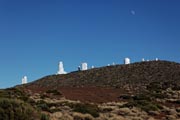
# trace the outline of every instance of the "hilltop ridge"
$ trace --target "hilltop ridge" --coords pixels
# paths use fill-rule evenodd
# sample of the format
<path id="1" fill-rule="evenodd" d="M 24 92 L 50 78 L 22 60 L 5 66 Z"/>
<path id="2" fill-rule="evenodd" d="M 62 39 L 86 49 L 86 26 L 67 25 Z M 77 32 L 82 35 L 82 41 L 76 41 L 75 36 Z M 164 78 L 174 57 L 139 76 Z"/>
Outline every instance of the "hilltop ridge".
<path id="1" fill-rule="evenodd" d="M 27 91 L 31 90 L 31 93 L 43 93 L 49 90 L 56 90 L 61 91 L 61 94 L 66 98 L 73 100 L 78 100 L 86 102 L 90 101 L 93 102 L 99 102 L 118 101 L 119 99 L 118 97 L 122 94 L 134 95 L 143 93 L 150 90 L 148 88 L 160 88 L 164 90 L 170 88 L 175 90 L 180 89 L 180 64 L 178 63 L 166 61 L 150 61 L 148 62 L 139 62 L 131 64 L 125 65 L 114 65 L 91 69 L 84 71 L 75 71 L 68 74 L 60 75 L 50 75 L 42 78 L 31 83 L 19 86 L 17 87 L 21 87 Z"/>
<path id="2" fill-rule="evenodd" d="M 151 61 L 147 62 L 141 62 L 125 65 L 117 65 L 91 69 L 84 71 L 75 71 L 68 74 L 47 76 L 27 84 L 4 90 L 0 90 L 0 96 L 3 100 L 0 105 L 4 108 L 6 104 L 19 105 L 19 109 L 23 108 L 24 104 L 26 110 L 31 110 L 31 115 L 33 118 L 41 118 L 41 120 L 60 120 L 58 119 L 67 120 L 102 120 L 106 119 L 113 120 L 176 120 L 180 119 L 180 64 L 178 63 L 166 61 Z M 4 114 L 8 117 L 10 111 L 14 114 L 12 110 L 7 109 L 3 109 L 2 114 Z M 27 117 L 29 114 L 25 112 L 24 117 Z"/>
<path id="3" fill-rule="evenodd" d="M 47 76 L 26 85 L 24 86 L 45 87 L 49 88 L 70 87 L 76 87 L 91 86 L 108 87 L 121 88 L 127 85 L 134 86 L 138 86 L 140 90 L 141 89 L 142 89 L 144 85 L 147 85 L 152 82 L 171 82 L 171 84 L 175 84 L 180 82 L 180 64 L 178 63 L 166 61 L 151 61 L 147 62 L 139 62 L 127 65 L 121 65 L 107 66 L 99 68 L 90 69 L 85 71 L 77 71 L 64 75 L 53 75 Z"/>

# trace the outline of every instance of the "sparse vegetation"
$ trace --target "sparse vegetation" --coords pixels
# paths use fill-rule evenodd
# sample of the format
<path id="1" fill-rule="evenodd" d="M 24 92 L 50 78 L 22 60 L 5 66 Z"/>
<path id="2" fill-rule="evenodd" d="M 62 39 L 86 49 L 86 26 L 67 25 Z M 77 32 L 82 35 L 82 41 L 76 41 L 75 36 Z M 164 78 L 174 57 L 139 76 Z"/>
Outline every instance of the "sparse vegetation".
<path id="1" fill-rule="evenodd" d="M 53 90 L 55 89 L 46 91 L 46 93 L 56 95 L 63 95 L 57 90 Z"/>
<path id="2" fill-rule="evenodd" d="M 47 76 L 39 80 L 26 85 L 16 87 L 3 90 L 0 90 L 0 120 L 51 120 L 49 119 L 57 120 L 61 119 L 68 120 L 89 120 L 98 119 L 98 120 L 117 119 L 145 119 L 149 120 L 150 116 L 158 119 L 167 118 L 177 119 L 179 116 L 178 112 L 180 111 L 180 64 L 166 61 L 152 61 L 148 62 L 143 62 L 126 65 L 118 65 L 99 68 L 83 71 L 73 72 L 66 75 L 55 75 Z M 75 98 L 80 101 L 71 101 Z M 76 90 L 77 94 L 71 94 Z M 92 95 L 90 91 L 95 91 Z M 102 99 L 106 99 L 105 103 Z M 78 99 L 82 97 L 82 100 Z M 96 104 L 91 104 L 90 102 L 94 103 Z"/>
<path id="3" fill-rule="evenodd" d="M 36 106 L 42 110 L 43 111 L 51 112 L 50 107 L 49 108 L 48 103 L 44 102 L 46 101 L 41 100 L 37 102 L 36 105 Z"/>
<path id="4" fill-rule="evenodd" d="M 71 107 L 73 107 L 73 111 L 78 112 L 85 114 L 87 113 L 93 116 L 94 117 L 99 117 L 99 109 L 96 105 L 88 104 L 82 104 L 78 103 L 80 104 L 75 104 Z"/>
<path id="5" fill-rule="evenodd" d="M 21 90 L 17 88 L 7 88 L 9 89 L 1 90 L 0 91 L 0 98 L 10 98 L 15 99 L 13 98 L 19 99 L 24 101 L 28 101 L 29 97 L 28 95 Z"/>
<path id="6" fill-rule="evenodd" d="M 49 116 L 45 114 L 41 114 L 41 119 L 39 120 L 50 120 Z"/>
<path id="7" fill-rule="evenodd" d="M 168 89 L 166 88 L 171 87 L 174 89 L 179 89 L 180 87 L 180 80 L 179 82 L 180 76 L 179 77 L 180 72 L 180 68 L 178 63 L 163 61 L 152 61 L 148 62 L 140 62 L 128 65 L 118 65 L 99 68 L 83 71 L 69 73 L 68 75 L 53 75 L 45 77 L 31 84 L 38 86 L 39 87 L 47 87 L 53 89 L 55 85 L 56 87 L 57 88 L 63 86 L 69 86 L 73 87 L 86 85 L 90 85 L 94 86 L 94 85 L 102 87 L 106 86 L 107 87 L 124 88 L 124 84 L 125 85 L 129 84 L 131 89 L 137 89 L 137 90 L 133 92 L 138 92 L 146 89 L 145 85 L 146 86 L 150 84 L 149 89 L 154 89 L 155 92 L 157 88 L 157 90 L 160 89 Z M 28 86 L 31 85 L 30 83 Z"/>
<path id="8" fill-rule="evenodd" d="M 0 120 L 33 120 L 37 117 L 37 113 L 35 112 L 36 110 L 29 105 L 19 100 L 15 100 L 6 98 L 1 98 L 0 101 Z"/>

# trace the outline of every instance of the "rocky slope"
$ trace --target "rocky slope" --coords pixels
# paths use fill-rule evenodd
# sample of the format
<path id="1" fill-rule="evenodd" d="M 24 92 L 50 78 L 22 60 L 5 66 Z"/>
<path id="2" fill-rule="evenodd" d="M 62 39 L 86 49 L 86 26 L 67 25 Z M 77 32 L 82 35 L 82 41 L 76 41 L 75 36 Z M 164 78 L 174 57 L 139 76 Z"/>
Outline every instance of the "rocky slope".
<path id="1" fill-rule="evenodd" d="M 160 83 L 164 85 L 168 85 L 174 88 L 177 88 L 180 82 L 180 64 L 178 63 L 171 62 L 165 61 L 151 61 L 149 62 L 141 62 L 128 65 L 120 65 L 104 67 L 92 69 L 85 71 L 77 71 L 70 73 L 66 75 L 51 75 L 40 79 L 36 81 L 26 85 L 25 87 L 32 87 L 43 88 L 56 89 L 64 87 L 76 87 L 91 86 L 102 87 L 121 88 L 126 89 L 127 85 L 129 88 L 127 89 L 132 89 L 132 91 L 136 91 L 136 92 L 144 90 L 150 83 L 154 83 L 155 82 Z"/>
<path id="2" fill-rule="evenodd" d="M 48 120 L 114 120 L 176 120 L 180 119 L 180 65 L 179 63 L 164 61 L 152 61 L 148 62 L 141 62 L 128 65 L 118 65 L 92 69 L 85 71 L 77 71 L 70 73 L 66 75 L 53 75 L 47 76 L 31 83 L 0 91 L 0 98 L 6 101 L 13 103 L 14 100 L 18 100 L 21 105 L 26 105 L 31 111 L 30 113 L 33 119 Z M 0 114 L 0 118 L 4 118 L 1 115 L 8 113 L 9 112 L 0 110 Z"/>

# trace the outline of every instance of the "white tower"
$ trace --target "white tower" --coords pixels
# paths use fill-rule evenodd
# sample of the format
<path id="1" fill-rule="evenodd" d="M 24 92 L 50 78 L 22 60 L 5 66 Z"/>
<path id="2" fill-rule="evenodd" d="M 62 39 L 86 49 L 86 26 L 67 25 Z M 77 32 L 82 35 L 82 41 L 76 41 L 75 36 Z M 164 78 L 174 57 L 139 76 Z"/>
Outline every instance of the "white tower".
<path id="1" fill-rule="evenodd" d="M 156 58 L 155 61 L 158 61 L 160 59 Z"/>
<path id="2" fill-rule="evenodd" d="M 64 72 L 63 62 L 61 60 L 59 63 L 59 69 L 57 73 L 58 74 L 66 74 L 65 70 Z"/>
<path id="3" fill-rule="evenodd" d="M 125 58 L 124 60 L 124 64 L 130 64 L 130 59 L 129 58 Z"/>
<path id="4" fill-rule="evenodd" d="M 144 60 L 146 59 L 142 58 L 142 62 L 146 61 Z"/>
<path id="5" fill-rule="evenodd" d="M 22 84 L 27 84 L 27 76 L 24 76 L 22 79 Z"/>
<path id="6" fill-rule="evenodd" d="M 82 70 L 88 70 L 88 64 L 86 63 L 82 63 Z"/>

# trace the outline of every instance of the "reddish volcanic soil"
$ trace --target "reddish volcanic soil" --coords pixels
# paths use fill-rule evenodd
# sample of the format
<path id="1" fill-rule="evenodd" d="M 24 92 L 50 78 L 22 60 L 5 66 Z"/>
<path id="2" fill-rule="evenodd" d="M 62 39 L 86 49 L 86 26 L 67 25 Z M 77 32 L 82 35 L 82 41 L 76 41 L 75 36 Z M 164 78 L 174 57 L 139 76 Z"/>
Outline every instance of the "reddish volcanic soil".
<path id="1" fill-rule="evenodd" d="M 99 103 L 110 102 L 119 101 L 118 97 L 124 93 L 126 92 L 121 90 L 123 89 L 110 88 L 90 87 L 63 87 L 58 89 L 66 99 L 74 100 L 78 100 L 82 102 L 88 102 Z M 32 93 L 45 93 L 47 91 L 47 87 L 46 89 L 40 88 L 30 87 L 32 88 L 27 88 L 27 89 L 31 90 Z"/>
<path id="2" fill-rule="evenodd" d="M 118 101 L 118 97 L 121 95 L 122 91 L 123 90 L 111 88 L 106 88 L 90 87 L 82 87 L 80 88 L 60 88 L 60 90 L 64 96 L 68 99 L 73 100 L 78 100 L 84 102 L 88 102 L 101 103 L 105 102 Z"/>

